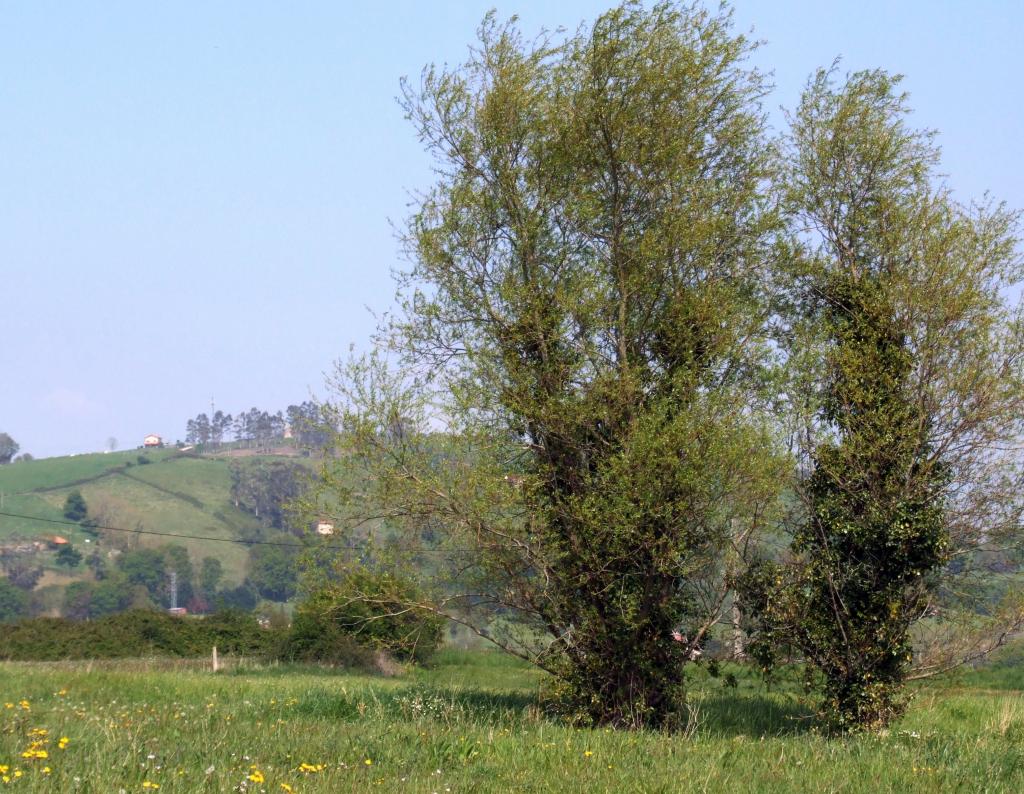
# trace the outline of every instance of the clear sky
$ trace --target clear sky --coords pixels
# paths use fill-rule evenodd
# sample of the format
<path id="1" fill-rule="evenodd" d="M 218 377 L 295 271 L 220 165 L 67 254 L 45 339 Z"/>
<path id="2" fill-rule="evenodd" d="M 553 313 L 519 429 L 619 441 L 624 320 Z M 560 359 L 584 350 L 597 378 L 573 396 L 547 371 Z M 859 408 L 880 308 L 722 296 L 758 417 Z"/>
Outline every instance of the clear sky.
<path id="1" fill-rule="evenodd" d="M 3 0 L 0 4 L 0 426 L 36 457 L 102 449 L 112 435 L 123 448 L 139 445 L 147 432 L 180 439 L 186 419 L 215 404 L 232 413 L 254 406 L 273 411 L 323 391 L 323 374 L 351 343 L 363 346 L 375 323 L 367 308 L 386 309 L 393 295 L 390 270 L 399 263 L 390 221 L 407 215 L 408 191 L 430 184 L 429 163 L 395 102 L 400 76 L 417 76 L 425 63 L 463 60 L 481 16 L 494 5 L 502 16 L 518 14 L 525 31 L 576 25 L 608 8 L 609 2 L 532 0 L 344 2 L 94 2 Z M 1024 3 L 1020 0 L 736 0 L 737 27 L 767 41 L 755 63 L 774 72 L 777 89 L 769 104 L 792 106 L 809 73 L 842 54 L 844 70 L 877 67 L 904 73 L 919 125 L 939 129 L 950 183 L 963 199 L 990 193 L 1024 209 L 1024 85 Z"/>

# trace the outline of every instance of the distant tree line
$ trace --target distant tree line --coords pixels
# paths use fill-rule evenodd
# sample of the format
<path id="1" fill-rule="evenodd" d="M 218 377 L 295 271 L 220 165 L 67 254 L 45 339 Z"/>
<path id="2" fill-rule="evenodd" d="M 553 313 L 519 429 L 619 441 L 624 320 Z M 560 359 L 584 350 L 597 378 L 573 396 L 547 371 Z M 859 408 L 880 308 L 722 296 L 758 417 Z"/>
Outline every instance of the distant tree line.
<path id="1" fill-rule="evenodd" d="M 300 446 L 310 448 L 322 448 L 329 442 L 333 428 L 325 418 L 322 408 L 311 400 L 297 405 L 290 405 L 283 411 L 273 413 L 254 407 L 235 416 L 216 410 L 211 417 L 204 412 L 186 422 L 185 443 L 216 447 L 230 441 L 243 442 L 247 448 L 265 449 L 284 438 L 286 430 L 290 430 L 292 439 Z"/>

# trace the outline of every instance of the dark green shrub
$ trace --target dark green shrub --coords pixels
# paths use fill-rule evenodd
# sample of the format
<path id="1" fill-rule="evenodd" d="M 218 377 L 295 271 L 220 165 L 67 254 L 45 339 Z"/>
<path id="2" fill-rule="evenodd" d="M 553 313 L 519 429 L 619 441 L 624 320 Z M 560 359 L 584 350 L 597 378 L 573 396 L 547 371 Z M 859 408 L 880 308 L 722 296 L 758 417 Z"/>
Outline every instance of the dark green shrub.
<path id="1" fill-rule="evenodd" d="M 186 658 L 207 656 L 215 645 L 222 654 L 275 658 L 284 637 L 284 632 L 262 629 L 253 616 L 235 612 L 220 613 L 206 618 L 179 617 L 156 611 L 133 610 L 90 621 L 77 621 L 54 618 L 39 618 L 23 620 L 6 627 L 0 636 L 0 659 L 24 661 L 37 660 L 128 658 L 153 655 Z"/>
<path id="2" fill-rule="evenodd" d="M 313 637 L 317 631 L 329 637 L 347 635 L 366 647 L 387 652 L 402 661 L 422 662 L 440 647 L 445 620 L 429 612 L 408 607 L 412 603 L 421 602 L 414 583 L 388 572 L 375 572 L 363 567 L 348 568 L 340 581 L 326 585 L 315 591 L 298 607 L 293 623 L 293 636 Z"/>
<path id="3" fill-rule="evenodd" d="M 0 578 L 0 623 L 15 620 L 23 615 L 27 606 L 28 599 L 24 591 L 15 586 L 5 578 Z"/>
<path id="4" fill-rule="evenodd" d="M 70 543 L 62 546 L 56 553 L 55 560 L 56 564 L 71 568 L 77 567 L 81 562 L 83 558 L 82 553 L 77 550 Z"/>
<path id="5" fill-rule="evenodd" d="M 63 514 L 66 519 L 77 522 L 86 518 L 88 512 L 87 505 L 80 491 L 76 490 L 68 494 L 63 509 Z"/>
<path id="6" fill-rule="evenodd" d="M 248 581 L 234 588 L 219 591 L 214 599 L 214 605 L 217 610 L 234 610 L 251 611 L 258 603 L 258 594 Z"/>
<path id="7" fill-rule="evenodd" d="M 311 608 L 307 602 L 295 614 L 290 631 L 279 652 L 279 658 L 285 661 L 316 663 L 334 666 L 364 668 L 372 666 L 372 651 L 358 643 L 353 636 L 328 618 L 317 608 Z"/>

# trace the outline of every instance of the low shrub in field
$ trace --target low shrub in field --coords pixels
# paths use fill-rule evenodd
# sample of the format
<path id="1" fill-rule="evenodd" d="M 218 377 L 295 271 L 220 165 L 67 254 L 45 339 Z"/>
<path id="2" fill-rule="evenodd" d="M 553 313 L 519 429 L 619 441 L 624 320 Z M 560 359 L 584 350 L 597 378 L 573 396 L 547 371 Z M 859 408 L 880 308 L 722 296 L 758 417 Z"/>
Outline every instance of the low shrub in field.
<path id="1" fill-rule="evenodd" d="M 208 655 L 215 644 L 223 654 L 267 657 L 275 655 L 281 643 L 283 632 L 262 629 L 252 615 L 231 611 L 222 612 L 205 618 L 179 617 L 155 611 L 135 610 L 90 621 L 75 621 L 59 618 L 35 618 L 20 621 L 6 627 L 0 635 L 0 659 L 22 661 L 48 661 L 66 659 L 109 659 L 156 655 L 188 658 Z"/>
<path id="2" fill-rule="evenodd" d="M 384 652 L 401 661 L 422 662 L 437 650 L 441 643 L 445 621 L 436 615 L 408 608 L 408 604 L 416 602 L 415 584 L 387 572 L 377 572 L 361 567 L 353 567 L 338 581 L 323 586 L 313 592 L 296 610 L 288 645 L 297 653 L 307 654 L 344 655 L 349 647 L 357 645 Z"/>
<path id="3" fill-rule="evenodd" d="M 283 661 L 290 661 L 359 668 L 370 667 L 373 663 L 373 654 L 369 649 L 359 643 L 348 633 L 315 609 L 311 609 L 308 602 L 295 613 L 290 631 L 282 645 L 279 656 Z"/>

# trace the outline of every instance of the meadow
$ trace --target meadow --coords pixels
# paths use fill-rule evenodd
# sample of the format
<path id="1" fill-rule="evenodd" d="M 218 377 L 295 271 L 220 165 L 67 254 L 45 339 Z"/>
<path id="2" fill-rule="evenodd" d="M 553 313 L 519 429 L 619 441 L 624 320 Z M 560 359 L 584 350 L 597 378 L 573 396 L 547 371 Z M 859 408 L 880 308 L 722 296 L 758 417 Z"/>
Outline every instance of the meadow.
<path id="1" fill-rule="evenodd" d="M 0 467 L 0 487 L 6 512 L 63 522 L 63 505 L 69 493 L 76 490 L 82 493 L 93 516 L 114 527 L 142 529 L 235 541 L 247 531 L 260 531 L 253 517 L 235 507 L 231 497 L 230 459 L 183 454 L 173 449 L 156 449 L 49 458 Z M 187 540 L 150 535 L 126 536 L 141 546 L 158 547 L 170 541 L 186 546 L 196 563 L 206 556 L 216 556 L 224 565 L 224 584 L 237 585 L 246 577 L 247 549 L 242 545 L 201 539 Z M 85 553 L 96 547 L 96 541 L 76 526 L 41 522 L 10 516 L 0 516 L 0 545 L 20 539 L 44 539 L 56 534 L 64 537 Z M 55 566 L 52 555 L 42 555 L 39 561 L 52 577 L 66 573 L 61 580 L 84 577 L 84 568 L 68 574 Z M 271 460 L 273 456 L 249 456 L 246 461 Z M 142 459 L 153 465 L 139 465 Z"/>
<path id="2" fill-rule="evenodd" d="M 830 740 L 814 731 L 811 703 L 792 679 L 769 686 L 748 671 L 731 667 L 736 680 L 695 669 L 691 688 L 695 717 L 686 734 L 572 729 L 544 716 L 537 703 L 540 674 L 494 652 L 446 650 L 429 665 L 392 678 L 303 667 L 254 665 L 238 662 L 214 674 L 208 662 L 156 660 L 0 664 L 0 790 L 106 792 L 290 792 L 400 791 L 417 792 L 595 791 L 850 792 L 1019 791 L 1024 785 L 1024 670 L 1013 657 L 994 667 L 919 686 L 907 715 L 883 735 Z"/>

